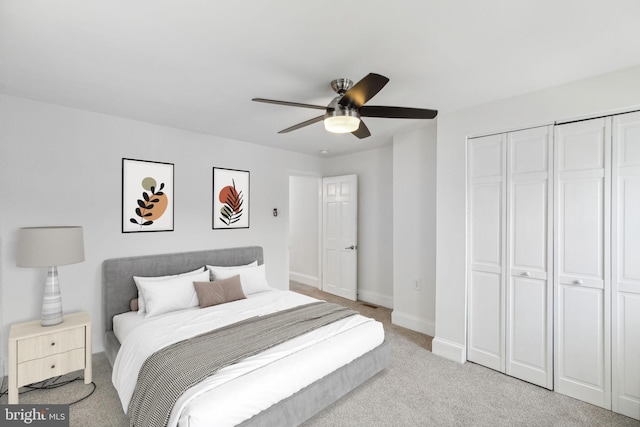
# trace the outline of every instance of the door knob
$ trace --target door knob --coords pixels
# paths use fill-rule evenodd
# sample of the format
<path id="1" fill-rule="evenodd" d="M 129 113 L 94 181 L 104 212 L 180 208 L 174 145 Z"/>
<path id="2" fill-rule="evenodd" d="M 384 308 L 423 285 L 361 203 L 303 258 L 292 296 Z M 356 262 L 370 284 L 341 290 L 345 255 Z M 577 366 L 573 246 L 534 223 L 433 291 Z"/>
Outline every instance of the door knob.
<path id="1" fill-rule="evenodd" d="M 526 277 L 530 277 L 531 276 L 531 272 L 527 272 L 529 271 L 525 272 L 522 274 L 522 275 Z"/>
<path id="2" fill-rule="evenodd" d="M 345 248 L 345 249 L 350 250 L 355 250 L 356 248 L 356 246 L 355 245 L 351 245 L 351 246 Z"/>
<path id="3" fill-rule="evenodd" d="M 583 280 L 581 279 L 577 279 L 579 280 L 575 280 L 574 283 L 575 284 L 579 285 L 583 284 Z"/>

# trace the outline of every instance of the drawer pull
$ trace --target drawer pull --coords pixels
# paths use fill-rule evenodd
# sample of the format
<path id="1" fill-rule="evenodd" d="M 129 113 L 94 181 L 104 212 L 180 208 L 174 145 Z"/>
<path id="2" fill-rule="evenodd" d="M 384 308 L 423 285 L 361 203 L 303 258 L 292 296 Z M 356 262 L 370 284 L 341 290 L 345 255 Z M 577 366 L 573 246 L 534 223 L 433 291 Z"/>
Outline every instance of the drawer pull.
<path id="1" fill-rule="evenodd" d="M 55 369 L 55 365 L 51 365 L 51 369 Z"/>
<path id="2" fill-rule="evenodd" d="M 574 284 L 579 285 L 583 284 L 583 280 L 579 279 L 577 280 L 576 281 L 575 279 Z"/>
<path id="3" fill-rule="evenodd" d="M 51 346 L 55 346 L 55 342 L 53 342 L 52 341 Z"/>

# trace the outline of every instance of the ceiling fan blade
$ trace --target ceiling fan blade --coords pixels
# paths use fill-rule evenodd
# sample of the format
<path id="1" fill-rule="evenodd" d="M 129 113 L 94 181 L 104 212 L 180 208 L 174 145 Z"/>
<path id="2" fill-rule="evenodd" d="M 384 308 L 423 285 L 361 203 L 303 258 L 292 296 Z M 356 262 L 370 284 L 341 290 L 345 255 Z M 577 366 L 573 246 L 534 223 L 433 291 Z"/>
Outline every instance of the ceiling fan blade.
<path id="1" fill-rule="evenodd" d="M 279 134 L 286 133 L 296 130 L 315 123 L 323 120 L 324 119 L 324 115 L 323 115 L 316 117 L 301 123 L 295 125 L 285 129 L 278 132 Z"/>
<path id="2" fill-rule="evenodd" d="M 359 109 L 361 117 L 368 117 L 391 118 L 422 119 L 432 119 L 436 117 L 439 112 L 436 110 L 413 108 L 383 106 L 364 106 Z"/>
<path id="3" fill-rule="evenodd" d="M 275 100 L 260 98 L 253 98 L 252 101 L 259 102 L 281 105 L 297 107 L 310 108 L 314 109 L 327 110 L 327 107 L 323 106 L 320 106 L 309 104 L 293 102 Z"/>
<path id="4" fill-rule="evenodd" d="M 345 107 L 354 107 L 358 108 L 362 106 L 373 97 L 389 82 L 388 78 L 378 74 L 370 73 L 358 82 L 350 89 L 345 93 L 339 103 L 341 105 Z"/>
<path id="5" fill-rule="evenodd" d="M 360 139 L 362 139 L 371 136 L 371 134 L 369 130 L 362 120 L 360 122 L 359 128 L 353 132 L 351 133 Z"/>

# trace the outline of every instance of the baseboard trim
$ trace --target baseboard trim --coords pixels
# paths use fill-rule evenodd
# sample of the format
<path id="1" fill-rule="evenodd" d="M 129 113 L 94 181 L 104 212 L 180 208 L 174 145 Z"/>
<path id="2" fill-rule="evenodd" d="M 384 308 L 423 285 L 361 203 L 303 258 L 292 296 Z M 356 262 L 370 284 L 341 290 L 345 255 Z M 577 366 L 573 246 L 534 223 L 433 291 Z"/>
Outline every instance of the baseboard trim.
<path id="1" fill-rule="evenodd" d="M 394 309 L 391 315 L 391 319 L 392 323 L 415 331 L 423 333 L 430 336 L 434 336 L 435 332 L 435 322 L 428 320 L 419 318 L 416 316 L 405 313 L 400 312 Z"/>
<path id="2" fill-rule="evenodd" d="M 379 294 L 374 292 L 363 290 L 358 289 L 357 293 L 358 295 L 358 300 L 364 302 L 391 309 L 393 308 L 393 298 Z"/>
<path id="3" fill-rule="evenodd" d="M 312 286 L 319 289 L 320 285 L 318 276 L 316 277 L 300 273 L 293 272 L 289 271 L 289 279 L 291 280 L 305 285 Z"/>
<path id="4" fill-rule="evenodd" d="M 435 337 L 432 343 L 432 350 L 433 354 L 437 355 L 456 362 L 461 363 L 466 363 L 466 347 L 457 343 L 441 338 Z"/>

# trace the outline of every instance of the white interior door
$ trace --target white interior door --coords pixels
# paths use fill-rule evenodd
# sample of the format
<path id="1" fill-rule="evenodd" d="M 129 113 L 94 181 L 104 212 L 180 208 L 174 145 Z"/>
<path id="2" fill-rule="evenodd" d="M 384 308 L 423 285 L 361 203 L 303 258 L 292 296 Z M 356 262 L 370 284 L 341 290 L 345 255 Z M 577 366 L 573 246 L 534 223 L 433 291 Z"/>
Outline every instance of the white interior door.
<path id="1" fill-rule="evenodd" d="M 358 197 L 357 174 L 323 178 L 323 262 L 323 270 L 322 289 L 335 295 L 355 301 L 357 297 L 357 203 Z"/>
<path id="2" fill-rule="evenodd" d="M 612 410 L 636 419 L 640 419 L 640 112 L 615 116 L 613 123 L 613 138 L 612 157 L 613 165 L 612 226 L 612 361 Z"/>
<path id="3" fill-rule="evenodd" d="M 506 331 L 506 374 L 513 376 L 549 389 L 553 389 L 553 336 L 552 237 L 550 225 L 552 221 L 552 192 L 550 188 L 553 156 L 551 127 L 538 127 L 507 134 L 507 168 L 508 172 L 507 219 L 508 223 L 507 236 L 508 271 L 507 278 L 505 321 Z"/>
<path id="4" fill-rule="evenodd" d="M 554 256 L 555 266 L 555 358 L 554 363 L 556 391 L 605 408 L 611 409 L 610 316 L 610 235 L 610 119 L 602 118 L 558 126 L 555 129 L 555 161 L 556 165 L 555 198 L 556 251 Z"/>
<path id="5" fill-rule="evenodd" d="M 468 205 L 470 210 L 468 217 L 468 345 L 467 356 L 469 360 L 505 373 L 504 309 L 505 305 L 504 282 L 505 215 L 506 189 L 506 157 L 505 134 L 469 139 L 468 146 Z"/>

